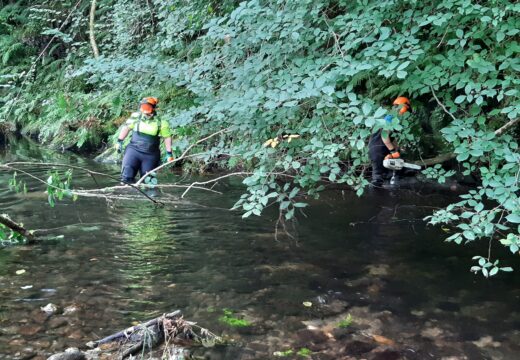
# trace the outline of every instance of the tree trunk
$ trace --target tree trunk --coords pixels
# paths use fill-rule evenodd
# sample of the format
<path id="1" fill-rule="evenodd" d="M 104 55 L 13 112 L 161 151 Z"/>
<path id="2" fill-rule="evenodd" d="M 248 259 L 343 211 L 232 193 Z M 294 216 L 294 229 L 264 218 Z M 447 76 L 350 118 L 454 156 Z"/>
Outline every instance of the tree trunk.
<path id="1" fill-rule="evenodd" d="M 96 0 L 92 0 L 91 3 L 90 15 L 89 24 L 89 36 L 91 45 L 95 59 L 99 57 L 99 52 L 95 38 L 94 28 L 95 22 L 95 20 Z"/>

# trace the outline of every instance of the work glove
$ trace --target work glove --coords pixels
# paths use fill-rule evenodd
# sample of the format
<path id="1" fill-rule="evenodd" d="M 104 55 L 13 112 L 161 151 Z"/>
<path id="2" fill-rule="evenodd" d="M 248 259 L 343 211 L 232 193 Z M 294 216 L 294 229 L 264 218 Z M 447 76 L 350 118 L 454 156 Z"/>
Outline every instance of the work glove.
<path id="1" fill-rule="evenodd" d="M 397 151 L 395 151 L 391 153 L 387 155 L 386 154 L 385 160 L 388 159 L 396 159 L 400 158 L 400 153 Z"/>
<path id="2" fill-rule="evenodd" d="M 118 139 L 117 143 L 114 146 L 115 150 L 116 148 L 117 153 L 121 154 L 123 150 L 123 140 Z"/>
<path id="3" fill-rule="evenodd" d="M 167 152 L 167 154 L 164 160 L 167 163 L 174 161 L 174 158 L 172 152 L 170 151 L 171 152 Z"/>

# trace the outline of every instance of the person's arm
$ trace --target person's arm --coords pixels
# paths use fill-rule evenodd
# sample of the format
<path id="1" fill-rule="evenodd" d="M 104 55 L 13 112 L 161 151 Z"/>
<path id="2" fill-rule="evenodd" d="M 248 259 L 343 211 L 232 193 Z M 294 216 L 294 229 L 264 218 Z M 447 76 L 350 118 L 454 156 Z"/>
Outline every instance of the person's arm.
<path id="1" fill-rule="evenodd" d="M 124 140 L 130 131 L 131 129 L 126 125 L 124 125 L 121 129 L 120 133 L 119 133 L 117 138 L 117 142 L 114 147 L 118 154 L 123 152 L 123 144 Z"/>
<path id="2" fill-rule="evenodd" d="M 172 133 L 168 122 L 162 119 L 161 124 L 161 128 L 160 132 L 162 137 L 163 137 L 166 151 L 167 155 L 165 161 L 168 162 L 174 161 L 174 159 L 172 151 Z"/>
<path id="3" fill-rule="evenodd" d="M 121 129 L 121 130 L 118 136 L 118 141 L 124 141 L 125 139 L 128 135 L 130 131 L 130 128 L 126 125 L 124 125 Z"/>
<path id="4" fill-rule="evenodd" d="M 381 133 L 381 137 L 383 142 L 389 151 L 391 153 L 386 157 L 391 158 L 399 158 L 400 156 L 399 152 L 398 151 L 398 147 L 396 141 L 392 141 L 390 137 L 390 133 L 384 131 Z"/>
<path id="5" fill-rule="evenodd" d="M 165 147 L 167 153 L 172 153 L 172 139 L 171 137 L 167 137 L 163 139 L 165 140 L 164 141 Z"/>

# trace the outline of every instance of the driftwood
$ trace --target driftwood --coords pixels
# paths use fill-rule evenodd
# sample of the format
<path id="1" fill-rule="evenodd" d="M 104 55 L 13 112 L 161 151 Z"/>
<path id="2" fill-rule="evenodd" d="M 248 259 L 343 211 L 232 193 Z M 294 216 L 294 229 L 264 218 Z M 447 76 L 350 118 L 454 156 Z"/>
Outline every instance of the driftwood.
<path id="1" fill-rule="evenodd" d="M 162 343 L 164 343 L 164 350 L 172 346 L 177 350 L 185 351 L 183 349 L 186 345 L 191 346 L 194 342 L 204 346 L 213 346 L 217 343 L 221 343 L 222 339 L 209 331 L 199 326 L 195 323 L 184 320 L 180 310 L 165 314 L 158 317 L 118 332 L 99 340 L 89 342 L 86 345 L 94 351 L 101 349 L 111 348 L 112 350 L 117 349 L 118 357 L 122 359 L 141 352 L 157 350 Z M 181 348 L 176 347 L 180 344 Z M 194 328 L 198 328 L 196 332 Z"/>
<path id="2" fill-rule="evenodd" d="M 94 341 L 87 343 L 87 347 L 93 348 L 97 347 L 103 344 L 116 341 L 129 339 L 133 335 L 139 331 L 145 330 L 151 327 L 155 326 L 164 319 L 176 319 L 182 317 L 180 309 L 171 313 L 165 314 L 161 316 L 147 321 L 141 324 L 136 325 L 108 336 L 102 339 Z"/>

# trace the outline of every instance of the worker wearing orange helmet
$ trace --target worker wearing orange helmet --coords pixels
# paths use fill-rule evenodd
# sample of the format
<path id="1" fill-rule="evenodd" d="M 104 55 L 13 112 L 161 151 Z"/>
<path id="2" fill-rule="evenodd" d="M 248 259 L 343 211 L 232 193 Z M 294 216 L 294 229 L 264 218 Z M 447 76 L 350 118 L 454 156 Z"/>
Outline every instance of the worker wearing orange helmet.
<path id="1" fill-rule="evenodd" d="M 168 121 L 159 118 L 156 114 L 156 108 L 158 103 L 158 99 L 154 97 L 147 97 L 142 99 L 139 105 L 139 112 L 133 113 L 122 128 L 118 136 L 118 141 L 116 147 L 119 154 L 123 151 L 123 141 L 132 130 L 132 136 L 130 142 L 126 148 L 124 154 L 122 166 L 121 179 L 122 183 L 133 183 L 138 172 L 142 176 L 160 165 L 160 140 L 163 138 L 167 154 L 165 161 L 169 162 L 173 161 L 171 130 Z"/>
<path id="2" fill-rule="evenodd" d="M 389 174 L 389 170 L 383 166 L 383 160 L 391 158 L 395 159 L 400 158 L 399 149 L 391 131 L 381 129 L 371 135 L 369 142 L 369 155 L 372 165 L 372 176 L 371 185 L 375 187 L 381 187 L 385 179 Z M 394 100 L 393 105 L 399 116 L 401 116 L 410 111 L 412 111 L 410 100 L 406 97 L 400 96 Z M 385 119 L 387 123 L 391 123 L 393 119 L 393 115 L 387 115 Z"/>

